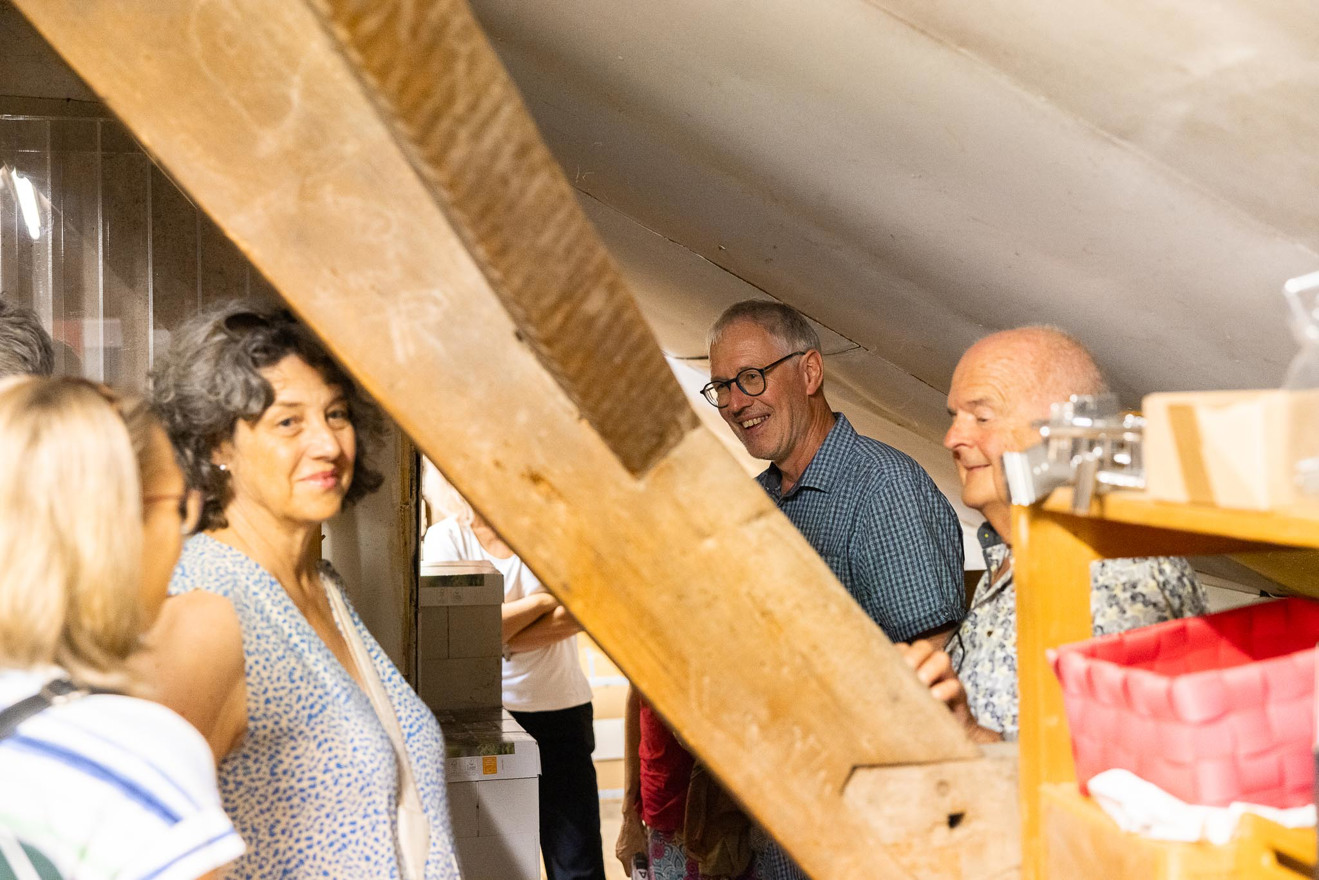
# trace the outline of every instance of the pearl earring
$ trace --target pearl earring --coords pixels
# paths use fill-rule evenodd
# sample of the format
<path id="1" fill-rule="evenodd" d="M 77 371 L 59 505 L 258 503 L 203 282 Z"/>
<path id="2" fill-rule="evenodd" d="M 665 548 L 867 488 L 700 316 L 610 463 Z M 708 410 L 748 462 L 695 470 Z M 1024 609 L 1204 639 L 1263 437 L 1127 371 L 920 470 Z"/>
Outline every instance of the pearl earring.
<path id="1" fill-rule="evenodd" d="M 228 469 L 226 464 L 220 464 L 216 466 L 218 467 L 218 469 L 223 472 L 227 472 Z"/>

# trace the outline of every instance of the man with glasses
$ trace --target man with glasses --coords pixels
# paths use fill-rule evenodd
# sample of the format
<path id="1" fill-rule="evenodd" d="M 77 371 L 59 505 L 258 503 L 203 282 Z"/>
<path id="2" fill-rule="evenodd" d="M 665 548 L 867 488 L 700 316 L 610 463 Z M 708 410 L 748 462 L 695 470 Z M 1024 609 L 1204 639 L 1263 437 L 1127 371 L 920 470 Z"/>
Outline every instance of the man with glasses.
<path id="1" fill-rule="evenodd" d="M 728 307 L 709 333 L 711 381 L 702 391 L 751 455 L 772 464 L 756 479 L 818 552 L 865 611 L 894 640 L 901 641 L 922 635 L 940 644 L 964 613 L 963 558 L 960 526 L 953 510 L 925 471 L 905 453 L 856 433 L 845 416 L 832 411 L 823 392 L 824 366 L 817 333 L 800 313 L 780 303 L 750 300 Z"/>
<path id="2" fill-rule="evenodd" d="M 906 454 L 856 432 L 843 414 L 832 412 L 823 392 L 824 366 L 818 335 L 800 313 L 780 303 L 750 300 L 728 307 L 709 333 L 711 382 L 701 390 L 752 456 L 772 463 L 757 479 L 787 517 L 795 524 L 873 621 L 895 642 L 921 638 L 940 647 L 965 612 L 961 527 L 952 508 L 925 471 Z M 757 861 L 761 880 L 805 877 L 778 846 L 771 843 Z"/>
<path id="3" fill-rule="evenodd" d="M 1002 453 L 1023 450 L 1041 441 L 1035 422 L 1049 418 L 1051 403 L 1066 401 L 1072 395 L 1095 395 L 1107 389 L 1093 356 L 1076 340 L 1060 330 L 1038 326 L 1002 331 L 980 340 L 965 353 L 956 368 L 948 398 L 951 425 L 943 441 L 957 463 L 963 503 L 986 516 L 978 534 L 988 568 L 973 594 L 971 609 L 944 652 L 930 643 L 916 643 L 906 649 L 906 659 L 938 697 L 946 702 L 976 741 L 1016 740 L 1018 728 L 1018 706 L 1016 600 L 1010 541 L 1010 502 L 1002 469 Z M 1206 611 L 1205 596 L 1189 564 L 1182 558 L 1104 559 L 1093 567 L 1091 602 L 1094 635 L 1103 635 Z"/>

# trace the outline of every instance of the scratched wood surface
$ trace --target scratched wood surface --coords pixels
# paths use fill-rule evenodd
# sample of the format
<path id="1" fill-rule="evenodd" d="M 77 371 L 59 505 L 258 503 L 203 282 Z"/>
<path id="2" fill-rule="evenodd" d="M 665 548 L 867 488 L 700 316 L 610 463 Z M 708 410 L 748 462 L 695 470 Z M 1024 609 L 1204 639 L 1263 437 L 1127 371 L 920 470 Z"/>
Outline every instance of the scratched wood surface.
<path id="1" fill-rule="evenodd" d="M 466 7 L 457 3 L 270 3 L 254 0 L 108 4 L 64 0 L 20 0 L 16 4 L 242 250 L 420 446 L 493 523 L 748 808 L 816 878 L 933 876 L 881 832 L 887 817 L 863 797 L 843 798 L 855 768 L 979 759 L 978 752 L 918 682 L 817 556 L 684 404 L 653 339 Z"/>

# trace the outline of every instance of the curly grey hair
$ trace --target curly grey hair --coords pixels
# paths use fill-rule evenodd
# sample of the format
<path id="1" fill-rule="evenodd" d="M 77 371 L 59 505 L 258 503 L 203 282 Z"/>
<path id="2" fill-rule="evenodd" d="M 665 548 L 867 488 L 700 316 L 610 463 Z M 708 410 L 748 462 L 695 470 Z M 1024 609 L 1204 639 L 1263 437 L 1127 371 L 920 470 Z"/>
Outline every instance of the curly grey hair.
<path id="1" fill-rule="evenodd" d="M 54 371 L 54 350 L 52 340 L 35 313 L 30 309 L 10 302 L 0 296 L 0 377 L 23 374 L 50 376 Z"/>
<path id="2" fill-rule="evenodd" d="M 756 324 L 782 344 L 787 351 L 799 351 L 820 350 L 820 342 L 818 334 L 803 315 L 794 308 L 779 302 L 763 300 L 743 300 L 728 307 L 719 317 L 709 331 L 707 339 L 707 352 L 714 347 L 729 326 L 744 321 Z"/>
<path id="3" fill-rule="evenodd" d="M 151 384 L 153 404 L 180 456 L 189 484 L 202 490 L 205 500 L 199 528 L 208 531 L 228 525 L 223 511 L 233 495 L 229 475 L 212 462 L 212 453 L 231 437 L 239 418 L 254 424 L 274 400 L 274 389 L 260 373 L 289 356 L 296 356 L 318 371 L 327 383 L 341 389 L 347 398 L 351 423 L 357 436 L 357 453 L 352 484 L 343 501 L 346 507 L 378 489 L 384 478 L 369 465 L 368 453 L 371 443 L 379 439 L 383 416 L 312 334 L 288 310 L 260 303 L 231 300 L 222 302 L 191 317 L 174 334 L 167 354 L 153 367 Z"/>

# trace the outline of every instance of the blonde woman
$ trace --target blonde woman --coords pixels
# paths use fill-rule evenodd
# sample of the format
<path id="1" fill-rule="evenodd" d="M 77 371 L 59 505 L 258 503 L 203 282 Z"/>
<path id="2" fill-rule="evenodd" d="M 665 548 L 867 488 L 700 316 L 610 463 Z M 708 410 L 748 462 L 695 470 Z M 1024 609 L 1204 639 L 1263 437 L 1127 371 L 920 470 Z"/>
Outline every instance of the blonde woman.
<path id="1" fill-rule="evenodd" d="M 140 691 L 126 665 L 161 606 L 184 533 L 198 521 L 199 500 L 188 492 L 164 431 L 139 400 L 116 400 L 110 392 L 83 380 L 26 378 L 0 382 L 0 621 L 0 876 L 182 880 L 211 876 L 244 849 L 221 807 L 209 748 L 195 729 L 168 708 L 128 695 Z"/>

